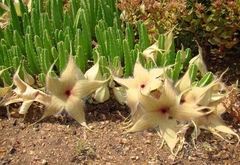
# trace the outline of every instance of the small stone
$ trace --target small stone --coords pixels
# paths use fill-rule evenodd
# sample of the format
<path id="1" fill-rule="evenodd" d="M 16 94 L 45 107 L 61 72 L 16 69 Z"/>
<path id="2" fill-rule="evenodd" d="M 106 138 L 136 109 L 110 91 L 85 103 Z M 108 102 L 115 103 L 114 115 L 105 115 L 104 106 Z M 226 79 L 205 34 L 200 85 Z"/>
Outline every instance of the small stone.
<path id="1" fill-rule="evenodd" d="M 26 128 L 26 125 L 23 123 L 19 123 L 20 128 L 22 129 Z"/>
<path id="2" fill-rule="evenodd" d="M 139 160 L 139 156 L 131 156 L 130 158 L 135 161 Z"/>
<path id="3" fill-rule="evenodd" d="M 72 133 L 72 135 L 76 135 L 78 133 L 74 130 Z"/>
<path id="4" fill-rule="evenodd" d="M 15 119 L 13 123 L 13 126 L 16 126 L 17 124 L 17 120 Z"/>
<path id="5" fill-rule="evenodd" d="M 133 156 L 129 157 L 133 160 L 135 160 L 135 156 Z"/>
<path id="6" fill-rule="evenodd" d="M 41 165 L 47 165 L 48 164 L 47 160 L 43 159 L 41 162 Z"/>
<path id="7" fill-rule="evenodd" d="M 147 144 L 151 144 L 151 141 L 149 140 L 147 140 L 143 143 Z"/>
<path id="8" fill-rule="evenodd" d="M 13 154 L 16 150 L 13 146 L 8 152 L 9 154 Z"/>
<path id="9" fill-rule="evenodd" d="M 135 160 L 139 160 L 139 156 L 137 156 L 136 155 Z"/>
<path id="10" fill-rule="evenodd" d="M 107 144 L 105 144 L 101 147 L 104 149 L 108 148 L 107 147 Z"/>
<path id="11" fill-rule="evenodd" d="M 33 130 L 35 131 L 39 131 L 39 128 L 35 128 L 34 126 Z"/>
<path id="12" fill-rule="evenodd" d="M 119 143 L 124 144 L 128 144 L 129 142 L 129 140 L 125 138 L 121 139 L 121 142 Z"/>

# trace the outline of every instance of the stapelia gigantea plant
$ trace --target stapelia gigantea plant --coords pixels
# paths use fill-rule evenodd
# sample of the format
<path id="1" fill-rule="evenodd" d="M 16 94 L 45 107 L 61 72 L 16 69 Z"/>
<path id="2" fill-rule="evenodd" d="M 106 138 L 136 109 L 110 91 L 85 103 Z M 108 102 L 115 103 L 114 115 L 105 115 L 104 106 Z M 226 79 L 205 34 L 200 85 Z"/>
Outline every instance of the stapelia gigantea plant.
<path id="1" fill-rule="evenodd" d="M 59 59 L 55 64 L 57 71 L 60 72 L 63 70 L 68 59 L 67 55 L 70 53 L 70 42 L 72 45 L 72 52 L 76 59 L 76 64 L 82 71 L 86 71 L 88 66 L 87 62 L 92 56 L 92 40 L 96 37 L 95 32 L 95 28 L 99 21 L 100 20 L 104 22 L 107 27 L 112 26 L 113 22 L 113 18 L 118 16 L 115 5 L 115 0 L 103 1 L 95 0 L 91 1 L 85 0 L 70 0 L 69 5 L 69 11 L 63 9 L 63 0 L 32 0 L 30 5 L 28 7 L 20 0 L 18 2 L 8 1 L 4 1 L 5 3 L 6 12 L 2 13 L 2 18 L 7 21 L 7 25 L 0 29 L 0 40 L 1 38 L 0 51 L 3 57 L 0 61 L 0 65 L 4 68 L 12 67 L 8 71 L 4 72 L 3 76 L 7 84 L 11 84 L 12 82 L 11 76 L 17 69 L 20 63 L 29 74 L 36 76 L 39 81 L 39 86 L 43 86 L 45 82 L 45 78 L 48 70 L 53 62 L 57 59 Z M 20 77 L 23 73 L 20 69 Z M 19 6 L 17 11 L 15 6 Z"/>
<path id="2" fill-rule="evenodd" d="M 12 84 L 12 80 L 11 76 L 17 69 L 21 65 L 19 72 L 20 77 L 23 77 L 23 70 L 38 79 L 37 85 L 41 87 L 44 85 L 48 70 L 56 59 L 55 66 L 57 73 L 62 72 L 67 61 L 67 56 L 70 51 L 70 42 L 72 45 L 72 52 L 74 56 L 76 64 L 82 71 L 86 71 L 88 59 L 92 58 L 92 55 L 98 51 L 92 52 L 92 41 L 97 35 L 99 44 L 104 35 L 100 33 L 95 34 L 95 31 L 98 32 L 96 25 L 100 26 L 104 24 L 106 29 L 114 24 L 116 25 L 119 36 L 122 35 L 120 31 L 120 25 L 117 11 L 115 5 L 115 0 L 103 1 L 95 0 L 91 1 L 83 0 L 69 1 L 69 11 L 63 9 L 63 1 L 59 0 L 49 0 L 45 1 L 41 0 L 32 0 L 30 5 L 28 5 L 28 10 L 21 0 L 19 2 L 15 1 L 5 2 L 4 6 L 7 10 L 3 17 L 8 16 L 7 21 L 8 26 L 4 26 L 0 31 L 1 42 L 0 47 L 0 52 L 3 56 L 0 62 L 0 66 L 4 69 L 10 67 L 12 67 L 1 75 L 6 86 Z M 104 100 L 102 94 L 103 93 L 108 92 L 107 84 L 96 91 L 94 98 L 97 102 L 102 102 L 108 99 L 104 93 Z M 107 61 L 109 54 L 100 57 L 98 62 L 102 65 L 108 65 Z M 111 63 L 115 67 L 121 60 L 120 54 L 115 54 L 115 57 L 110 61 L 118 61 Z M 102 75 L 104 79 L 109 76 L 105 74 L 107 69 L 104 70 L 101 66 L 101 70 L 104 74 Z M 110 38 L 113 44 L 115 39 L 116 38 Z M 121 38 L 118 42 L 122 42 Z M 93 79 L 93 76 L 89 76 Z M 95 62 L 97 61 L 95 57 Z"/>
<path id="3" fill-rule="evenodd" d="M 17 87 L 12 91 L 16 94 L 3 100 L 2 104 L 6 106 L 13 103 L 19 102 L 23 102 L 19 109 L 19 113 L 26 115 L 29 108 L 34 101 L 39 102 L 46 106 L 44 113 L 41 119 L 36 122 L 38 122 L 47 117 L 56 114 L 62 110 L 66 110 L 71 117 L 72 117 L 79 123 L 87 128 L 88 128 L 85 120 L 84 107 L 84 102 L 82 99 L 91 93 L 105 84 L 109 80 L 102 81 L 87 79 L 84 76 L 82 72 L 76 65 L 73 58 L 72 54 L 70 54 L 68 63 L 66 67 L 61 74 L 59 78 L 51 76 L 52 70 L 55 63 L 51 66 L 47 74 L 46 81 L 46 85 L 47 91 L 46 93 L 37 89 L 33 88 L 25 82 L 19 77 L 19 67 L 14 76 L 14 85 Z M 91 72 L 91 67 L 88 72 Z"/>
<path id="4" fill-rule="evenodd" d="M 120 78 L 114 75 L 113 74 L 113 79 L 123 87 L 123 93 L 126 97 L 125 103 L 132 109 L 130 119 L 126 124 L 126 132 L 134 132 L 144 130 L 150 128 L 158 128 L 157 130 L 160 135 L 167 144 L 173 154 L 177 154 L 182 147 L 185 140 L 184 137 L 187 129 L 192 126 L 196 129 L 192 134 L 193 139 L 196 139 L 200 132 L 200 129 L 206 129 L 226 140 L 219 132 L 235 135 L 239 143 L 240 138 L 235 132 L 225 125 L 220 116 L 225 110 L 225 109 L 221 101 L 229 92 L 221 81 L 221 77 L 217 78 L 210 72 L 208 72 L 202 59 L 202 52 L 199 46 L 199 54 L 190 60 L 189 63 L 188 69 L 179 80 L 178 77 L 182 70 L 186 59 L 186 51 L 180 50 L 175 57 L 175 62 L 167 66 L 153 68 L 148 70 L 143 67 L 139 60 L 136 61 L 132 78 Z M 156 59 L 169 53 L 168 46 L 173 44 L 172 42 L 168 43 L 170 34 L 159 37 L 163 39 L 159 41 L 161 42 L 167 41 L 165 45 L 164 49 L 160 49 L 156 44 L 151 46 L 145 50 L 146 57 L 152 57 L 150 58 L 156 65 Z M 170 60 L 171 56 L 167 56 L 164 62 L 165 63 Z M 224 94 L 218 92 L 224 88 L 225 92 Z M 196 78 L 199 71 L 201 77 Z M 179 144 L 177 148 L 175 146 Z"/>
<path id="5" fill-rule="evenodd" d="M 126 132 L 133 132 L 151 128 L 157 128 L 158 132 L 170 148 L 172 153 L 177 154 L 184 142 L 184 136 L 188 128 L 193 126 L 195 130 L 192 134 L 193 139 L 197 138 L 201 129 L 206 129 L 221 137 L 219 131 L 234 135 L 239 139 L 238 135 L 225 125 L 219 115 L 225 110 L 220 100 L 231 91 L 226 91 L 225 95 L 217 92 L 222 85 L 221 78 L 215 78 L 213 74 L 207 71 L 202 59 L 201 47 L 198 55 L 191 59 L 191 50 L 183 48 L 176 53 L 174 44 L 172 31 L 158 37 L 156 43 L 150 46 L 147 28 L 143 23 L 137 22 L 139 41 L 135 43 L 135 35 L 132 25 L 126 24 L 123 35 L 119 14 L 114 5 L 114 1 L 89 1 L 84 0 L 70 1 L 70 13 L 63 11 L 62 1 L 52 0 L 46 2 L 46 14 L 43 9 L 43 0 L 32 1 L 31 10 L 27 10 L 21 0 L 19 4 L 21 15 L 17 14 L 12 0 L 7 4 L 10 8 L 11 17 L 10 26 L 5 28 L 1 36 L 0 52 L 5 57 L 1 60 L 3 80 L 5 87 L 1 89 L 2 96 L 11 91 L 16 94 L 11 97 L 5 97 L 1 103 L 6 106 L 16 102 L 24 102 L 18 112 L 22 114 L 26 114 L 31 104 L 36 101 L 46 105 L 45 113 L 39 121 L 62 110 L 66 110 L 70 115 L 82 125 L 87 127 L 84 114 L 82 98 L 96 90 L 93 98 L 100 103 L 107 100 L 109 96 L 109 87 L 111 87 L 117 100 L 128 105 L 131 110 L 130 120 L 126 124 Z M 46 83 L 46 92 L 34 88 L 33 79 L 28 73 L 36 75 L 42 85 Z M 93 56 L 94 65 L 83 74 L 81 70 L 86 71 L 87 60 Z M 11 84 L 11 74 L 16 70 L 12 82 L 16 88 L 12 90 L 7 84 Z M 109 74 L 113 80 L 123 86 L 118 86 L 112 80 L 108 81 Z M 67 56 L 72 49 L 66 67 Z M 94 43 L 94 49 L 92 49 L 92 41 L 94 37 Z M 197 78 L 197 71 L 201 76 Z M 184 74 L 185 68 L 189 68 Z M 61 73 L 59 78 L 57 73 Z"/>

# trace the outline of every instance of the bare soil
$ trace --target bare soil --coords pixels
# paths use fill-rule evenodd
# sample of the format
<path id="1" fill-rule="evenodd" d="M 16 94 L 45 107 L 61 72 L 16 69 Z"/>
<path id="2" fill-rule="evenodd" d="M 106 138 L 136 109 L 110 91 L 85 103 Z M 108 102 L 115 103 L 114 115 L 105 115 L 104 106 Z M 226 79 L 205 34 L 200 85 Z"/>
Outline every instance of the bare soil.
<path id="1" fill-rule="evenodd" d="M 196 142 L 195 148 L 189 136 L 191 129 L 186 137 L 186 143 L 180 153 L 176 157 L 172 155 L 169 149 L 165 144 L 160 150 L 161 139 L 154 129 L 133 133 L 124 134 L 121 128 L 126 117 L 129 116 L 129 110 L 127 106 L 121 105 L 112 98 L 103 104 L 92 104 L 86 103 L 86 119 L 90 127 L 94 131 L 90 131 L 81 126 L 73 119 L 64 113 L 57 117 L 50 117 L 37 124 L 30 125 L 42 116 L 44 108 L 38 104 L 32 105 L 24 121 L 15 112 L 19 105 L 11 105 L 10 110 L 12 117 L 8 120 L 6 108 L 1 107 L 0 112 L 0 165 L 48 165 L 56 164 L 60 165 L 77 164 L 104 164 L 108 165 L 121 164 L 131 165 L 136 164 L 150 165 L 173 164 L 195 165 L 199 164 L 206 165 L 212 164 L 213 165 L 223 164 L 227 165 L 240 164 L 240 146 L 236 146 L 236 143 L 231 144 L 214 135 L 207 131 L 203 131 Z M 240 58 L 233 57 L 228 57 L 219 61 L 210 60 L 207 62 L 209 70 L 221 72 L 230 67 L 229 71 L 225 77 L 226 82 L 230 85 L 234 83 L 240 76 Z M 227 113 L 222 116 L 227 125 L 240 135 L 240 123 L 236 118 Z M 226 139 L 234 139 L 234 137 L 227 134 Z"/>

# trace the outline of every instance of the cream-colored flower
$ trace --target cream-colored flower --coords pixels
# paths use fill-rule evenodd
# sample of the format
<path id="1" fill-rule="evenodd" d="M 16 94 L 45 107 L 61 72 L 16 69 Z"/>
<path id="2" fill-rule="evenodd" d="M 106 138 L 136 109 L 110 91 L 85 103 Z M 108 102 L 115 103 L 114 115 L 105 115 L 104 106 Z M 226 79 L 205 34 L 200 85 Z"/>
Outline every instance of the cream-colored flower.
<path id="1" fill-rule="evenodd" d="M 198 44 L 198 48 L 199 54 L 191 59 L 189 62 L 190 65 L 195 64 L 198 68 L 202 76 L 204 76 L 207 72 L 207 68 L 203 60 L 202 53 L 202 49 Z"/>
<path id="2" fill-rule="evenodd" d="M 16 95 L 13 96 L 4 101 L 4 104 L 5 106 L 13 103 L 22 102 L 22 104 L 19 110 L 19 113 L 22 114 L 26 115 L 26 112 L 27 114 L 29 108 L 32 104 L 35 101 L 39 102 L 45 105 L 46 105 L 50 102 L 49 101 L 50 96 L 46 94 L 42 91 L 33 88 L 25 82 L 19 77 L 19 75 L 20 65 L 19 67 L 14 75 L 13 80 L 15 86 L 16 84 L 16 88 L 13 91 Z"/>
<path id="3" fill-rule="evenodd" d="M 158 68 L 152 69 L 149 71 L 147 69 L 143 68 L 141 64 L 138 62 L 136 62 L 134 68 L 133 78 L 119 78 L 113 75 L 112 76 L 115 81 L 126 88 L 126 100 L 127 104 L 130 108 L 133 114 L 138 109 L 139 101 L 139 91 L 141 90 L 143 94 L 149 95 L 148 94 L 151 92 L 161 87 L 162 85 L 162 81 L 160 77 L 163 73 L 163 69 L 162 68 Z"/>
<path id="4" fill-rule="evenodd" d="M 139 119 L 127 132 L 132 132 L 144 130 L 149 128 L 153 128 L 159 126 L 162 135 L 164 139 L 167 143 L 171 150 L 172 151 L 178 141 L 177 134 L 178 131 L 177 126 L 177 120 L 180 121 L 184 120 L 190 121 L 206 115 L 212 112 L 209 108 L 203 106 L 199 107 L 194 107 L 190 105 L 181 105 L 178 101 L 177 94 L 174 90 L 172 84 L 168 78 L 166 78 L 163 86 L 161 90 L 161 96 L 157 99 L 151 96 L 145 95 L 140 92 L 140 98 L 139 96 L 140 106 L 145 110 L 145 114 L 142 115 Z"/>
<path id="5" fill-rule="evenodd" d="M 147 48 L 143 51 L 143 55 L 148 61 L 149 59 L 153 61 L 156 66 L 157 66 L 156 62 L 157 54 L 158 52 L 162 52 L 163 51 L 159 49 L 158 46 L 158 42 L 155 42 L 155 43 Z"/>
<path id="6" fill-rule="evenodd" d="M 65 69 L 62 73 L 60 77 L 61 78 L 55 77 L 51 77 L 50 75 L 53 65 L 50 69 L 47 75 L 46 80 L 46 86 L 49 91 L 50 91 L 51 95 L 50 103 L 47 106 L 45 110 L 44 114 L 40 120 L 39 121 L 45 118 L 46 117 L 53 115 L 62 110 L 66 110 L 69 114 L 72 117 L 79 123 L 83 126 L 87 127 L 88 128 L 85 120 L 84 107 L 84 103 L 82 99 L 106 83 L 108 80 L 104 81 L 100 81 L 90 80 L 85 79 L 81 71 L 75 64 L 72 55 L 70 54 L 68 63 Z"/>
<path id="7" fill-rule="evenodd" d="M 88 70 L 86 71 L 84 75 L 86 79 L 91 80 L 106 80 L 105 76 L 103 76 L 100 70 L 100 64 L 99 66 L 100 58 L 99 56 L 98 59 L 96 63 Z M 108 89 L 108 85 L 107 83 L 105 84 L 99 88 L 97 89 L 96 90 L 93 97 L 97 102 L 102 103 L 109 99 L 110 95 L 109 88 Z"/>

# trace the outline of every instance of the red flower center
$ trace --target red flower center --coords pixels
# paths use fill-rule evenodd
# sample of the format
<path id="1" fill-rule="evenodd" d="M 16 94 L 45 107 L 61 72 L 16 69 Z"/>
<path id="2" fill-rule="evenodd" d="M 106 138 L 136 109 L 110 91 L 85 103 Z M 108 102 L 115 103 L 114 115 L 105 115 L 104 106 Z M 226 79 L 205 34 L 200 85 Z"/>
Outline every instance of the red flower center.
<path id="1" fill-rule="evenodd" d="M 169 108 L 168 107 L 164 107 L 160 109 L 159 112 L 163 114 L 166 114 L 169 110 Z"/>
<path id="2" fill-rule="evenodd" d="M 143 84 L 139 87 L 144 88 L 145 86 L 145 84 Z"/>
<path id="3" fill-rule="evenodd" d="M 180 101 L 180 104 L 182 104 L 186 102 L 186 100 L 182 98 Z"/>
<path id="4" fill-rule="evenodd" d="M 68 98 L 71 94 L 71 90 L 66 90 L 65 93 L 65 94 Z"/>

